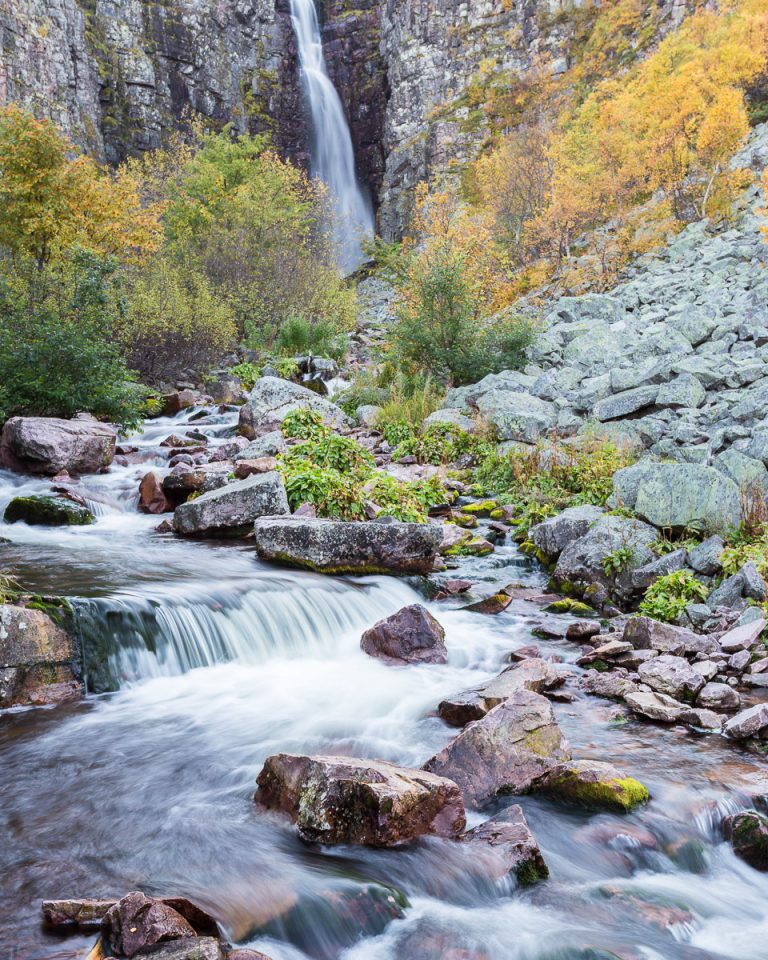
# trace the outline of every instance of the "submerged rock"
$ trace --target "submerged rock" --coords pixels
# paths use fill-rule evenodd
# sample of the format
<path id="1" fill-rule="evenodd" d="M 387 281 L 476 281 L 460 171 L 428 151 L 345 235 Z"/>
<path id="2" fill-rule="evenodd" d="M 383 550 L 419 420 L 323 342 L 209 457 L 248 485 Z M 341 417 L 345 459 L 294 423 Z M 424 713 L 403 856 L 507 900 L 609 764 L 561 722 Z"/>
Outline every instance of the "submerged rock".
<path id="1" fill-rule="evenodd" d="M 257 521 L 254 528 L 256 547 L 260 558 L 331 574 L 426 574 L 431 572 L 442 538 L 440 527 L 424 524 L 395 522 L 387 523 L 326 520 L 294 517 L 266 517 Z"/>
<path id="2" fill-rule="evenodd" d="M 748 811 L 726 818 L 723 825 L 725 837 L 730 840 L 735 854 L 751 866 L 760 871 L 768 871 L 768 817 L 753 811 Z"/>
<path id="3" fill-rule="evenodd" d="M 0 439 L 0 464 L 14 470 L 52 476 L 64 470 L 74 475 L 100 472 L 111 464 L 115 455 L 116 435 L 112 427 L 92 419 L 65 420 L 56 418 L 12 417 L 4 425 Z"/>
<path id="4" fill-rule="evenodd" d="M 139 509 L 143 512 L 154 514 L 168 512 L 171 508 L 162 486 L 162 477 L 155 471 L 150 471 L 142 478 L 139 488 Z"/>
<path id="5" fill-rule="evenodd" d="M 444 642 L 445 632 L 443 628 L 424 606 L 418 604 L 414 604 L 405 607 L 389 617 L 378 622 L 364 633 L 361 639 L 361 649 L 370 656 L 376 657 L 390 663 L 447 663 L 447 653 Z"/>
<path id="6" fill-rule="evenodd" d="M 460 790 L 450 779 L 384 762 L 343 757 L 278 754 L 267 759 L 257 781 L 256 801 L 268 808 L 287 813 L 296 824 L 302 837 L 307 841 L 327 844 L 348 843 L 387 847 L 403 843 L 425 834 L 456 838 L 465 826 L 464 806 Z"/>
<path id="7" fill-rule="evenodd" d="M 79 929 L 99 929 L 105 914 L 117 903 L 116 899 L 103 900 L 99 899 L 69 899 L 67 900 L 44 900 L 41 906 L 44 924 L 49 927 L 62 928 L 66 932 L 68 928 Z"/>
<path id="8" fill-rule="evenodd" d="M 481 808 L 500 793 L 520 794 L 528 791 L 553 770 L 558 763 L 570 759 L 570 752 L 566 741 L 555 720 L 551 705 L 545 697 L 525 690 L 514 693 L 482 718 L 466 726 L 445 749 L 428 761 L 423 767 L 432 773 L 455 780 L 464 793 L 465 802 L 475 808 Z"/>
<path id="9" fill-rule="evenodd" d="M 563 801 L 585 807 L 629 812 L 635 807 L 649 801 L 648 789 L 638 781 L 621 773 L 609 763 L 586 760 L 574 760 L 557 766 L 538 787 L 537 791 L 545 792 Z"/>
<path id="10" fill-rule="evenodd" d="M 298 384 L 277 377 L 265 376 L 257 381 L 246 402 L 240 409 L 239 422 L 240 432 L 249 439 L 253 439 L 269 430 L 274 431 L 290 412 L 299 409 L 309 409 L 319 414 L 328 425 L 337 428 L 350 427 L 353 423 L 341 408 L 314 392 Z"/>
<path id="11" fill-rule="evenodd" d="M 547 879 L 549 872 L 538 844 L 529 826 L 522 808 L 518 805 L 512 805 L 499 814 L 461 835 L 460 840 L 471 845 L 479 860 L 477 867 L 486 876 L 490 876 L 494 879 L 501 879 L 508 874 L 512 874 L 520 885 L 529 885 L 541 879 Z"/>
<path id="12" fill-rule="evenodd" d="M 4 519 L 7 523 L 23 522 L 32 525 L 60 526 L 73 525 L 88 525 L 94 522 L 94 516 L 86 507 L 69 499 L 42 495 L 35 495 L 24 497 L 16 497 L 11 500 L 5 510 Z"/>
<path id="13" fill-rule="evenodd" d="M 257 518 L 289 513 L 289 506 L 283 481 L 277 472 L 255 475 L 201 495 L 177 507 L 174 514 L 174 527 L 179 534 L 193 536 L 204 536 L 224 532 L 247 531 Z"/>

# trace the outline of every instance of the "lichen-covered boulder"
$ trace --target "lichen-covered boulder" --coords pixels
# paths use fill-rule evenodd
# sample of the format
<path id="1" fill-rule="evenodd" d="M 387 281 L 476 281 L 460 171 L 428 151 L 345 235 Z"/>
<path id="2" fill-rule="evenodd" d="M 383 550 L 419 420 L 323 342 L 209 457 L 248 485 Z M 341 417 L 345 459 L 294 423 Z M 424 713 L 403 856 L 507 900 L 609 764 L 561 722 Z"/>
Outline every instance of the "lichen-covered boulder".
<path id="1" fill-rule="evenodd" d="M 275 457 L 284 451 L 286 447 L 286 441 L 281 431 L 275 430 L 255 438 L 231 457 L 235 462 L 242 460 L 259 459 L 265 457 Z"/>
<path id="2" fill-rule="evenodd" d="M 261 559 L 331 574 L 426 574 L 431 572 L 442 541 L 441 527 L 432 525 L 396 522 L 391 523 L 340 521 L 293 516 L 289 517 L 267 517 L 257 520 L 254 527 L 256 548 Z"/>
<path id="3" fill-rule="evenodd" d="M 602 508 L 589 505 L 584 505 L 566 509 L 557 515 L 547 519 L 531 528 L 529 536 L 537 548 L 546 556 L 550 558 L 557 558 L 565 547 L 587 534 L 592 524 L 601 518 L 604 512 Z"/>
<path id="4" fill-rule="evenodd" d="M 361 649 L 369 655 L 393 664 L 401 663 L 447 663 L 447 652 L 444 641 L 445 631 L 438 621 L 421 604 L 413 604 L 403 608 L 394 614 L 376 623 L 364 633 L 361 639 Z"/>
<path id="5" fill-rule="evenodd" d="M 239 420 L 239 431 L 250 440 L 266 432 L 276 430 L 290 412 L 300 409 L 309 409 L 319 414 L 328 425 L 337 428 L 352 426 L 352 422 L 340 407 L 303 386 L 277 377 L 265 376 L 257 381 L 246 402 L 240 409 Z"/>
<path id="6" fill-rule="evenodd" d="M 721 532 L 740 524 L 740 500 L 738 487 L 730 478 L 714 468 L 695 463 L 659 463 L 647 460 L 615 472 L 613 480 L 613 498 L 615 502 L 631 509 L 657 528 L 677 530 L 699 530 L 707 532 Z"/>
<path id="7" fill-rule="evenodd" d="M 481 719 L 471 723 L 458 734 L 445 749 L 426 762 L 425 769 L 440 776 L 451 778 L 459 785 L 469 806 L 480 809 L 500 793 L 524 794 L 545 777 L 557 764 L 571 758 L 568 745 L 555 719 L 550 703 L 544 697 L 526 690 L 520 690 L 491 710 Z"/>
<path id="8" fill-rule="evenodd" d="M 0 464 L 14 470 L 52 476 L 62 471 L 75 475 L 101 472 L 111 464 L 115 454 L 116 438 L 115 428 L 92 419 L 77 419 L 71 420 L 38 417 L 12 417 L 4 424 L 0 441 Z"/>
<path id="9" fill-rule="evenodd" d="M 642 663 L 638 669 L 638 676 L 641 682 L 645 683 L 656 692 L 664 694 L 682 702 L 691 703 L 705 684 L 705 678 L 691 666 L 685 658 L 665 654 Z"/>
<path id="10" fill-rule="evenodd" d="M 290 513 L 284 483 L 277 472 L 252 475 L 244 480 L 233 482 L 221 488 L 201 495 L 177 507 L 174 514 L 174 529 L 180 534 L 190 536 L 205 536 L 249 531 L 256 518 Z"/>
<path id="11" fill-rule="evenodd" d="M 465 813 L 460 789 L 450 779 L 384 762 L 343 757 L 278 754 L 268 758 L 257 779 L 256 801 L 266 807 L 289 815 L 306 841 L 327 844 L 350 843 L 385 847 L 394 846 L 427 834 L 449 837 L 457 837 L 465 827 Z"/>
<path id="12" fill-rule="evenodd" d="M 562 801 L 589 808 L 613 810 L 627 812 L 649 800 L 649 793 L 646 787 L 637 780 L 622 773 L 609 763 L 589 760 L 573 760 L 557 766 L 538 787 L 537 791 L 546 793 Z"/>
<path id="13" fill-rule="evenodd" d="M 478 398 L 477 407 L 484 419 L 496 429 L 499 440 L 514 440 L 526 443 L 534 443 L 554 428 L 557 418 L 557 409 L 554 404 L 540 399 L 529 394 L 500 389 L 493 389 Z"/>
<path id="14" fill-rule="evenodd" d="M 612 594 L 626 599 L 633 595 L 632 576 L 633 571 L 651 562 L 655 557 L 649 546 L 658 539 L 658 533 L 648 524 L 614 515 L 605 515 L 592 524 L 584 536 L 568 544 L 559 556 L 553 575 L 553 582 L 561 588 L 582 587 L 596 583 L 603 586 Z M 604 566 L 605 559 L 621 550 L 630 550 L 617 573 Z"/>
<path id="15" fill-rule="evenodd" d="M 4 512 L 4 520 L 8 523 L 24 522 L 30 525 L 59 526 L 76 525 L 88 525 L 94 522 L 94 516 L 88 508 L 67 498 L 42 495 L 34 495 L 22 497 L 15 497 L 9 503 Z"/>
<path id="16" fill-rule="evenodd" d="M 548 877 L 549 872 L 538 844 L 529 826 L 522 808 L 516 804 L 507 808 L 501 813 L 463 834 L 459 839 L 464 843 L 470 844 L 478 873 L 494 879 L 501 879 L 508 874 L 513 875 L 521 886 L 526 886 Z"/>
<path id="17" fill-rule="evenodd" d="M 751 866 L 760 871 L 768 871 L 768 817 L 754 811 L 746 811 L 727 818 L 723 823 L 724 837 L 730 841 L 735 854 Z"/>

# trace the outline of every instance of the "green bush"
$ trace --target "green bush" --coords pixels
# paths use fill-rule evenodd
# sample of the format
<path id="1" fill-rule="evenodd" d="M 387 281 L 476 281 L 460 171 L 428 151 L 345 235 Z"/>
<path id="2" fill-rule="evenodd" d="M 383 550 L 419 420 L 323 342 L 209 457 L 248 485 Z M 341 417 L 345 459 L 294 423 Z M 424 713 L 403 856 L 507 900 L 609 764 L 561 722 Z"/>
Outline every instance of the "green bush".
<path id="1" fill-rule="evenodd" d="M 471 435 L 452 423 L 438 423 L 430 425 L 419 435 L 412 434 L 397 444 L 392 455 L 395 460 L 405 456 L 415 456 L 418 463 L 438 465 L 451 463 L 467 453 L 488 455 L 492 449 L 487 442 Z"/>
<path id="2" fill-rule="evenodd" d="M 293 357 L 307 355 L 318 357 L 328 357 L 341 360 L 347 348 L 347 338 L 329 321 L 324 319 L 310 320 L 298 314 L 293 314 L 286 319 L 280 327 L 274 340 L 273 349 L 279 354 Z"/>
<path id="3" fill-rule="evenodd" d="M 42 269 L 15 261 L 15 272 L 9 277 L 0 277 L 0 405 L 5 416 L 20 415 L 70 417 L 83 410 L 129 427 L 139 421 L 145 394 L 126 365 L 119 347 L 110 337 L 123 315 L 124 303 L 114 264 L 83 252 L 77 252 L 60 265 Z"/>
<path id="4" fill-rule="evenodd" d="M 327 431 L 315 439 L 307 440 L 290 448 L 283 456 L 283 460 L 292 462 L 302 460 L 324 469 L 331 469 L 350 475 L 368 474 L 376 466 L 373 457 L 368 451 L 353 439 Z"/>
<path id="5" fill-rule="evenodd" d="M 358 520 L 364 517 L 364 507 L 355 478 L 333 469 L 323 468 L 303 459 L 282 457 L 280 468 L 290 506 L 293 511 L 303 503 L 313 504 L 321 517 L 346 520 Z"/>
<path id="6" fill-rule="evenodd" d="M 260 370 L 255 364 L 246 361 L 238 364 L 230 368 L 229 373 L 233 376 L 239 379 L 244 390 L 248 392 L 252 390 L 260 376 Z"/>
<path id="7" fill-rule="evenodd" d="M 306 440 L 319 439 L 326 435 L 329 431 L 320 414 L 308 408 L 298 408 L 288 412 L 281 424 L 281 430 L 286 437 Z"/>
<path id="8" fill-rule="evenodd" d="M 679 570 L 660 578 L 646 590 L 644 598 L 639 607 L 640 612 L 655 619 L 665 622 L 672 622 L 678 618 L 689 604 L 706 598 L 709 592 L 707 586 L 698 580 L 690 570 Z"/>

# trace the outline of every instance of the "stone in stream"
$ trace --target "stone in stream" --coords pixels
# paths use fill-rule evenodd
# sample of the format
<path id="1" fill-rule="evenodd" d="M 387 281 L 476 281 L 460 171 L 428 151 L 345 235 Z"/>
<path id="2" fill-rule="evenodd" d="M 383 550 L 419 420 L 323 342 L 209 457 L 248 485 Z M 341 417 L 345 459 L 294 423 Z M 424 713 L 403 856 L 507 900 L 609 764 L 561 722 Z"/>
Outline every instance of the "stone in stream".
<path id="1" fill-rule="evenodd" d="M 116 437 L 115 428 L 92 419 L 77 419 L 71 420 L 38 417 L 11 417 L 4 425 L 0 439 L 0 464 L 16 471 L 54 476 L 64 470 L 75 475 L 100 472 L 111 464 L 115 455 Z"/>
<path id="2" fill-rule="evenodd" d="M 493 708 L 519 690 L 530 690 L 536 694 L 562 684 L 564 679 L 550 664 L 541 659 L 529 658 L 507 669 L 484 685 L 445 699 L 438 705 L 438 714 L 444 722 L 452 726 L 461 727 L 472 721 L 481 719 Z"/>
<path id="3" fill-rule="evenodd" d="M 99 929 L 105 915 L 115 904 L 118 900 L 114 899 L 92 899 L 43 900 L 41 907 L 44 925 L 53 928 L 62 928 L 65 932 L 68 928 L 83 929 Z"/>
<path id="4" fill-rule="evenodd" d="M 586 535 L 591 525 L 603 515 L 604 511 L 601 507 L 586 505 L 566 509 L 557 515 L 547 519 L 532 527 L 530 531 L 530 538 L 537 548 L 548 557 L 555 558 L 571 543 Z"/>
<path id="5" fill-rule="evenodd" d="M 625 695 L 625 701 L 633 713 L 652 720 L 667 723 L 675 723 L 681 720 L 685 710 L 684 705 L 664 694 L 651 692 L 632 692 Z"/>
<path id="6" fill-rule="evenodd" d="M 141 951 L 136 957 L 148 960 L 229 960 L 229 954 L 226 954 L 223 945 L 218 939 L 209 937 L 186 937 L 157 944 L 146 951 Z M 264 955 L 256 954 L 257 958 Z"/>
<path id="7" fill-rule="evenodd" d="M 278 460 L 274 457 L 263 457 L 255 459 L 240 459 L 235 463 L 234 474 L 237 479 L 244 479 L 251 475 L 275 471 L 278 466 Z"/>
<path id="8" fill-rule="evenodd" d="M 23 497 L 15 497 L 9 503 L 4 512 L 4 520 L 8 523 L 22 522 L 32 525 L 54 526 L 87 525 L 93 523 L 94 517 L 90 510 L 86 507 L 66 498 L 41 495 L 34 495 Z"/>
<path id="9" fill-rule="evenodd" d="M 464 803 L 458 785 L 442 776 L 397 766 L 388 762 L 344 757 L 279 754 L 268 757 L 257 779 L 256 801 L 268 808 L 287 813 L 296 824 L 303 839 L 322 844 L 352 843 L 383 847 L 394 846 L 427 834 L 449 837 L 459 836 L 465 825 Z"/>
<path id="10" fill-rule="evenodd" d="M 696 696 L 705 684 L 705 679 L 700 673 L 694 670 L 685 658 L 668 655 L 663 655 L 647 661 L 638 667 L 638 676 L 641 682 L 645 683 L 658 693 L 664 694 L 682 702 L 693 702 Z"/>
<path id="11" fill-rule="evenodd" d="M 230 483 L 220 489 L 206 493 L 177 507 L 174 514 L 174 527 L 179 534 L 191 536 L 202 536 L 247 531 L 257 518 L 289 513 L 288 501 L 282 479 L 277 471 L 253 476 L 243 480 Z"/>
<path id="12" fill-rule="evenodd" d="M 361 639 L 361 649 L 370 656 L 375 657 L 391 664 L 412 663 L 442 664 L 447 662 L 447 653 L 444 642 L 445 632 L 443 628 L 424 606 L 418 604 L 413 604 L 403 608 L 396 613 L 378 622 L 364 633 Z"/>
<path id="13" fill-rule="evenodd" d="M 459 839 L 463 842 L 471 845 L 473 853 L 477 858 L 476 869 L 485 876 L 498 880 L 511 873 L 521 885 L 529 885 L 541 879 L 546 879 L 549 873 L 538 844 L 529 826 L 522 808 L 516 804 L 507 808 L 501 813 L 463 834 Z"/>
<path id="14" fill-rule="evenodd" d="M 161 476 L 155 471 L 149 471 L 142 479 L 139 486 L 139 508 L 143 513 L 158 514 L 169 511 L 171 507 L 163 489 Z"/>
<path id="15" fill-rule="evenodd" d="M 257 520 L 254 528 L 256 549 L 261 559 L 331 574 L 427 574 L 432 570 L 442 536 L 439 528 L 426 524 L 395 522 L 388 523 L 325 520 L 293 517 L 267 517 Z"/>
<path id="16" fill-rule="evenodd" d="M 150 947 L 167 942 L 196 937 L 196 932 L 191 923 L 172 907 L 159 900 L 153 899 L 140 892 L 136 891 L 125 896 L 111 907 L 104 916 L 101 928 L 103 941 L 110 952 L 118 956 L 130 958 Z"/>
<path id="17" fill-rule="evenodd" d="M 768 818 L 755 811 L 747 811 L 724 819 L 723 828 L 724 836 L 731 842 L 735 855 L 759 871 L 768 871 Z"/>
<path id="18" fill-rule="evenodd" d="M 589 670 L 578 680 L 578 685 L 587 694 L 602 697 L 613 700 L 622 700 L 629 694 L 638 692 L 637 684 L 627 676 L 625 671 L 613 670 L 607 673 L 600 672 L 596 670 Z"/>
<path id="19" fill-rule="evenodd" d="M 513 602 L 513 598 L 502 592 L 472 603 L 462 608 L 463 610 L 487 615 L 496 615 L 502 612 Z"/>
<path id="20" fill-rule="evenodd" d="M 725 683 L 707 682 L 698 695 L 696 701 L 697 707 L 718 711 L 731 712 L 738 710 L 741 704 L 741 699 L 737 691 Z"/>
<path id="21" fill-rule="evenodd" d="M 251 440 L 268 431 L 273 432 L 292 411 L 303 409 L 309 409 L 319 414 L 327 425 L 337 428 L 352 427 L 352 422 L 342 409 L 311 390 L 289 381 L 276 377 L 266 376 L 260 378 L 254 386 L 245 404 L 241 407 L 239 417 L 239 427 L 241 434 Z"/>
<path id="22" fill-rule="evenodd" d="M 624 628 L 623 639 L 638 650 L 651 649 L 679 657 L 688 652 L 712 652 L 718 649 L 717 643 L 690 630 L 661 622 L 645 616 L 633 616 L 628 619 Z"/>
<path id="23" fill-rule="evenodd" d="M 455 781 L 463 792 L 466 804 L 480 809 L 500 793 L 524 794 L 545 777 L 559 763 L 571 758 L 566 740 L 555 720 L 551 705 L 546 698 L 525 689 L 514 693 L 482 718 L 466 726 L 440 753 L 428 760 L 424 767 L 428 771 Z"/>
<path id="24" fill-rule="evenodd" d="M 761 703 L 738 713 L 724 724 L 723 733 L 733 739 L 745 739 L 757 736 L 763 736 L 768 729 L 768 703 Z"/>
<path id="25" fill-rule="evenodd" d="M 601 633 L 601 625 L 598 621 L 586 620 L 580 620 L 572 623 L 568 625 L 565 635 L 567 639 L 579 642 L 589 640 Z"/>
<path id="26" fill-rule="evenodd" d="M 649 800 L 648 789 L 634 778 L 624 775 L 609 763 L 589 760 L 573 760 L 557 766 L 536 788 L 537 792 L 543 792 L 565 802 L 589 808 L 628 812 Z"/>

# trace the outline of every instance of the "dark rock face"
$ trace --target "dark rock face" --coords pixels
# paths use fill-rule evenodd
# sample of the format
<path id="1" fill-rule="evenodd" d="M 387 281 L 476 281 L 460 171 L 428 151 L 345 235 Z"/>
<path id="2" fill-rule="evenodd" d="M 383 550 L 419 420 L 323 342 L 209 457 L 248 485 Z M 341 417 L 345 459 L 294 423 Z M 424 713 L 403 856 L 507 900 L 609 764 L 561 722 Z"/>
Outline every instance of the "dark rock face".
<path id="1" fill-rule="evenodd" d="M 139 892 L 134 892 L 127 895 L 108 910 L 102 922 L 102 934 L 107 945 L 116 955 L 130 958 L 146 948 L 162 943 L 195 936 L 195 931 L 191 924 L 176 910 L 160 901 L 154 900 Z"/>
<path id="2" fill-rule="evenodd" d="M 768 871 L 768 818 L 754 811 L 749 811 L 727 818 L 724 824 L 724 831 L 726 838 L 730 840 L 736 855 L 756 869 L 763 871 Z"/>
<path id="3" fill-rule="evenodd" d="M 361 639 L 361 649 L 370 656 L 376 657 L 390 663 L 447 663 L 447 653 L 444 642 L 445 631 L 435 618 L 422 605 L 414 604 L 402 609 L 388 618 L 380 621 L 364 633 Z"/>
<path id="4" fill-rule="evenodd" d="M 449 779 L 379 761 L 360 760 L 344 757 L 315 757 L 280 754 L 268 758 L 257 780 L 256 801 L 269 808 L 289 814 L 304 840 L 326 844 L 349 843 L 388 847 L 403 843 L 425 834 L 454 837 L 463 830 L 465 823 L 464 806 L 458 786 Z"/>
<path id="5" fill-rule="evenodd" d="M 557 764 L 571 758 L 568 745 L 555 720 L 551 705 L 544 697 L 526 690 L 515 693 L 481 719 L 467 725 L 443 751 L 426 762 L 425 769 L 440 776 L 452 779 L 459 785 L 469 806 L 480 809 L 500 793 L 520 794 L 527 791 L 554 769 Z"/>
<path id="6" fill-rule="evenodd" d="M 5 423 L 0 440 L 0 464 L 14 470 L 52 476 L 62 471 L 72 474 L 97 473 L 110 465 L 115 455 L 116 436 L 113 428 L 90 419 L 78 420 L 68 420 L 54 418 L 12 417 Z"/>
<path id="7" fill-rule="evenodd" d="M 335 521 L 292 516 L 288 517 L 266 517 L 258 520 L 254 526 L 256 549 L 262 559 L 332 574 L 372 574 L 376 573 L 425 574 L 431 572 L 441 541 L 440 529 L 431 525 L 399 522 L 388 523 Z"/>

